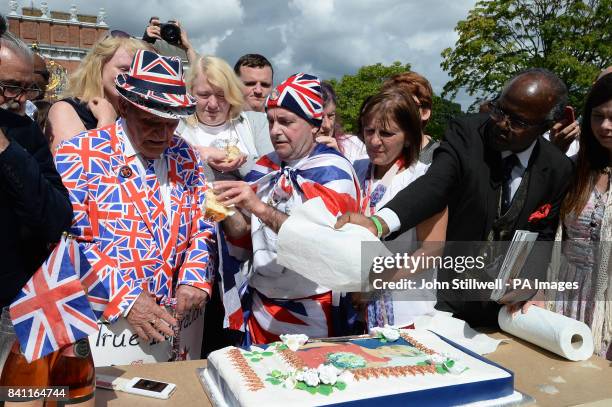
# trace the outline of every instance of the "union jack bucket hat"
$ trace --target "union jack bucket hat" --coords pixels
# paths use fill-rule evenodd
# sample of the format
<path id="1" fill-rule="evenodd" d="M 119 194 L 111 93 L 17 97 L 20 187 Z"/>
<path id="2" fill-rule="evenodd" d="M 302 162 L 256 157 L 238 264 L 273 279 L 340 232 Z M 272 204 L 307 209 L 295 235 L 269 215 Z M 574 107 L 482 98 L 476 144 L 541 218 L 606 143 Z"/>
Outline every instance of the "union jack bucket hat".
<path id="1" fill-rule="evenodd" d="M 323 111 L 323 104 L 320 81 L 317 77 L 309 74 L 302 73 L 298 73 L 291 76 L 276 87 L 269 95 L 266 102 L 266 110 L 270 108 L 277 107 L 284 108 L 296 114 L 316 127 L 320 127 L 322 123 Z"/>
<path id="2" fill-rule="evenodd" d="M 137 50 L 128 73 L 119 74 L 115 80 L 116 88 L 121 95 L 130 102 L 140 108 L 155 115 L 166 118 L 177 119 L 192 115 L 195 111 L 195 99 L 187 93 L 183 73 L 182 64 L 179 57 L 166 57 L 147 50 Z"/>

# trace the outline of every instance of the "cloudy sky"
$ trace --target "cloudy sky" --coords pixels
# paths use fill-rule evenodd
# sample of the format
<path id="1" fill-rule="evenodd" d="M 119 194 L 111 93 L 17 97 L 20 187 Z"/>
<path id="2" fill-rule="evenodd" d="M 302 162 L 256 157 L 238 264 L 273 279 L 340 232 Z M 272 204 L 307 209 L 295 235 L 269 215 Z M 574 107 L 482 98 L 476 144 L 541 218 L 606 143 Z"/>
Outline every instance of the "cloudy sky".
<path id="1" fill-rule="evenodd" d="M 221 56 L 232 65 L 238 57 L 246 53 L 260 53 L 272 60 L 278 81 L 297 71 L 313 73 L 324 79 L 336 78 L 355 73 L 359 67 L 379 62 L 387 64 L 397 61 L 410 64 L 414 70 L 423 74 L 430 80 L 437 94 L 449 78 L 440 67 L 440 53 L 445 47 L 452 46 L 457 38 L 454 28 L 459 20 L 466 18 L 469 9 L 474 6 L 475 0 L 292 0 L 75 0 L 47 0 L 51 10 L 67 11 L 72 3 L 76 4 L 80 14 L 97 14 L 100 7 L 104 7 L 107 13 L 107 21 L 111 29 L 120 29 L 141 37 L 149 16 L 156 15 L 163 20 L 178 19 L 186 29 L 198 52 Z M 456 99 L 465 109 L 474 99 L 461 93 Z M 40 6 L 40 1 L 18 0 L 20 6 Z M 8 0 L 0 0 L 0 13 L 8 13 Z"/>

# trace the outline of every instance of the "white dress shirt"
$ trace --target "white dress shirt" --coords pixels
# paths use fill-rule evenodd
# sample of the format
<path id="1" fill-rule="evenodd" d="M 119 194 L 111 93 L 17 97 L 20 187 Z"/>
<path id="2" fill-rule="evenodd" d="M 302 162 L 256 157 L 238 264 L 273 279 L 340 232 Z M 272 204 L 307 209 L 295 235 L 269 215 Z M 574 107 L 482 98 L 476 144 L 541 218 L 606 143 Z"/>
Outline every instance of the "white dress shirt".
<path id="1" fill-rule="evenodd" d="M 580 147 L 579 144 L 579 139 L 577 138 L 573 140 L 565 154 L 566 154 L 566 156 L 571 158 L 577 156 Z M 550 141 L 550 131 L 548 131 L 543 134 L 543 136 L 546 140 Z"/>
<path id="2" fill-rule="evenodd" d="M 515 153 L 518 158 L 521 165 L 520 166 L 516 166 L 512 169 L 510 185 L 511 193 L 511 197 L 513 198 L 522 180 L 523 175 L 528 165 L 529 161 L 537 140 L 536 138 L 528 148 L 518 153 Z M 384 208 L 377 212 L 376 211 L 376 216 L 383 220 L 387 225 L 389 229 L 389 234 L 394 232 L 400 229 L 401 225 L 400 219 L 394 211 L 388 208 Z M 502 159 L 513 153 L 510 151 L 502 151 Z"/>

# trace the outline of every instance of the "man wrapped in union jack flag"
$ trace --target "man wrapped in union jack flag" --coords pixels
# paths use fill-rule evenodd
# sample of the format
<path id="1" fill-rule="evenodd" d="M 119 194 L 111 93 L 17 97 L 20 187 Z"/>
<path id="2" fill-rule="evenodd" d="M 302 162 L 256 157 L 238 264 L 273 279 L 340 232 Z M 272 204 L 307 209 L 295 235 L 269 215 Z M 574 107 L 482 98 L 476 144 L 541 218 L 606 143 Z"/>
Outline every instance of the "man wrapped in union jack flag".
<path id="1" fill-rule="evenodd" d="M 136 53 L 129 72 L 116 76 L 115 85 L 120 95 L 119 118 L 113 125 L 80 134 L 61 145 L 56 154 L 56 165 L 69 192 L 74 211 L 71 233 L 78 237 L 81 247 L 91 266 L 90 275 L 81 277 L 94 310 L 111 323 L 124 316 L 135 332 L 143 339 L 164 340 L 162 334 L 171 335 L 177 322 L 159 303 L 170 297 L 176 297 L 178 320 L 190 307 L 202 307 L 209 297 L 212 276 L 209 271 L 209 245 L 214 227 L 205 220 L 201 209 L 204 203 L 206 186 L 201 166 L 194 150 L 174 133 L 180 118 L 194 113 L 195 101 L 186 91 L 180 58 L 160 56 L 150 51 L 141 50 Z"/>
<path id="2" fill-rule="evenodd" d="M 218 200 L 226 205 L 233 205 L 250 214 L 248 221 L 240 212 L 223 220 L 223 227 L 230 237 L 236 239 L 247 233 L 251 234 L 253 250 L 253 270 L 249 277 L 248 289 L 243 298 L 247 335 L 245 343 L 267 343 L 277 340 L 281 333 L 303 333 L 311 337 L 325 337 L 331 334 L 331 319 L 332 297 L 330 290 L 302 277 L 293 271 L 280 266 L 276 261 L 276 244 L 278 231 L 293 209 L 310 199 L 320 196 L 330 212 L 337 216 L 359 207 L 360 193 L 358 181 L 350 162 L 336 150 L 314 141 L 322 121 L 323 105 L 319 78 L 311 75 L 300 73 L 288 78 L 273 91 L 266 102 L 266 109 L 274 152 L 261 158 L 247 176 L 245 181 L 219 181 L 214 183 L 214 189 L 218 194 Z"/>

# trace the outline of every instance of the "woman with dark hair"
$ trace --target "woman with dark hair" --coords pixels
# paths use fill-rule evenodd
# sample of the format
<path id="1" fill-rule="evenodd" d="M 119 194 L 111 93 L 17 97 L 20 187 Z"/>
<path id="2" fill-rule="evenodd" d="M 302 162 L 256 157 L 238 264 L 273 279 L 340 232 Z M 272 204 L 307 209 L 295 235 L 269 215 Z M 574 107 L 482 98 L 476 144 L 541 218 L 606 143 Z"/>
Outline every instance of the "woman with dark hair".
<path id="1" fill-rule="evenodd" d="M 412 94 L 400 87 L 392 87 L 381 91 L 367 100 L 362 107 L 359 119 L 360 135 L 363 139 L 369 159 L 356 161 L 354 164 L 363 194 L 361 213 L 369 217 L 380 209 L 400 191 L 427 171 L 430 166 L 418 161 L 422 143 L 421 119 L 418 106 Z M 368 304 L 367 315 L 368 327 L 391 325 L 398 327 L 405 327 L 411 325 L 416 317 L 433 312 L 435 303 L 435 293 L 429 293 L 426 300 L 408 302 L 406 298 L 399 298 L 396 293 L 384 292 Z M 409 230 L 397 238 L 401 240 L 409 252 L 419 249 L 416 242 L 431 242 L 425 247 L 421 247 L 419 253 L 423 252 L 427 255 L 439 255 L 442 251 L 442 243 L 446 237 L 447 209 Z M 416 270 L 400 270 L 395 278 L 399 278 L 402 273 L 410 274 Z M 433 271 L 425 271 L 422 278 L 432 277 Z"/>
<path id="2" fill-rule="evenodd" d="M 592 328 L 594 340 L 595 353 L 612 361 L 612 278 L 610 278 L 610 242 L 612 242 L 612 197 L 610 192 L 612 159 L 612 73 L 600 78 L 593 86 L 585 103 L 575 178 L 564 201 L 561 211 L 562 222 L 557 233 L 557 240 L 563 240 L 562 250 L 564 256 L 554 256 L 551 268 L 550 281 L 572 281 L 578 283 L 580 289 L 558 292 L 554 301 L 549 302 L 549 308 L 565 315 L 583 321 Z"/>
<path id="3" fill-rule="evenodd" d="M 338 120 L 336 111 L 337 103 L 337 96 L 332 86 L 327 82 L 322 82 L 321 86 L 323 102 L 323 118 L 321 126 L 316 138 L 316 142 L 324 144 L 339 151 L 351 162 L 361 159 L 367 158 L 364 144 L 357 136 L 350 134 L 345 134 Z"/>

